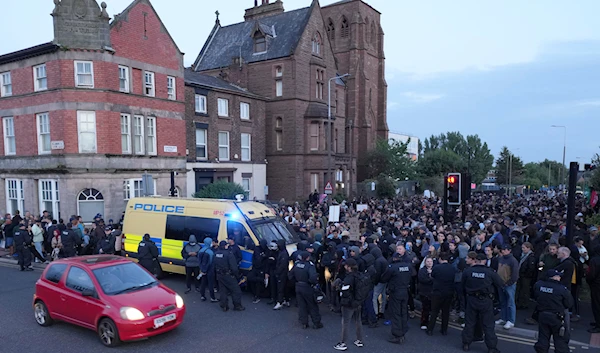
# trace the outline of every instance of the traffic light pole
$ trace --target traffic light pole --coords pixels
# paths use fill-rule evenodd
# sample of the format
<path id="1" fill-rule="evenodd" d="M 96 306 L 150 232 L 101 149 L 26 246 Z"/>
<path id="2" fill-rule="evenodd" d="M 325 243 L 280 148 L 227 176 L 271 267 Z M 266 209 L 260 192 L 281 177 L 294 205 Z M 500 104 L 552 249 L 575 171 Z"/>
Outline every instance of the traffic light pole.
<path id="1" fill-rule="evenodd" d="M 445 223 L 449 222 L 448 207 L 448 191 L 447 193 L 448 187 L 448 175 L 447 173 L 444 177 L 444 185 L 443 204 L 443 210 Z"/>

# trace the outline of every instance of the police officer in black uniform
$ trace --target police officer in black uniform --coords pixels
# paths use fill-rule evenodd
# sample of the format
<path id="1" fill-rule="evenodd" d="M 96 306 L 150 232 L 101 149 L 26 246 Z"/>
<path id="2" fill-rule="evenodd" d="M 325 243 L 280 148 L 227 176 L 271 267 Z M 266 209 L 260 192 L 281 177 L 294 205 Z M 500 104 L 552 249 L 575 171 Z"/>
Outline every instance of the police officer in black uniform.
<path id="1" fill-rule="evenodd" d="M 553 269 L 547 271 L 547 279 L 538 281 L 534 287 L 534 297 L 537 302 L 537 311 L 539 316 L 537 320 L 539 324 L 538 340 L 534 347 L 536 352 L 541 353 L 548 353 L 550 346 L 550 338 L 553 337 L 554 341 L 554 349 L 556 353 L 568 353 L 569 349 L 568 345 L 570 338 L 570 333 L 567 325 L 565 325 L 565 315 L 566 309 L 570 309 L 574 303 L 573 298 L 570 292 L 564 285 L 560 284 L 562 273 Z"/>
<path id="2" fill-rule="evenodd" d="M 30 249 L 32 239 L 27 229 L 27 225 L 24 223 L 20 223 L 19 228 L 13 233 L 14 243 L 18 257 L 18 263 L 20 267 L 20 271 L 33 271 L 33 268 L 31 267 L 32 259 L 32 255 Z"/>
<path id="3" fill-rule="evenodd" d="M 82 243 L 81 239 L 72 229 L 72 225 L 70 222 L 66 224 L 66 229 L 62 230 L 61 235 L 61 242 L 63 246 L 62 251 L 64 258 L 73 257 L 77 255 L 76 248 Z"/>
<path id="4" fill-rule="evenodd" d="M 154 242 L 151 239 L 149 234 L 145 234 L 142 241 L 138 244 L 138 260 L 140 265 L 156 276 L 160 274 L 157 266 L 159 264 L 154 261 L 158 259 L 158 249 Z"/>
<path id="5" fill-rule="evenodd" d="M 288 274 L 288 279 L 291 281 L 295 281 L 295 288 L 299 311 L 298 312 L 300 322 L 303 328 L 308 328 L 308 315 L 310 314 L 313 322 L 313 326 L 316 330 L 322 328 L 321 317 L 317 303 L 314 295 L 315 291 L 312 287 L 318 283 L 318 277 L 316 269 L 314 265 L 310 260 L 310 252 L 302 251 L 299 256 L 299 260 L 295 262 L 294 266 Z"/>
<path id="6" fill-rule="evenodd" d="M 388 304 L 391 311 L 392 333 L 392 337 L 388 340 L 389 342 L 399 344 L 404 342 L 404 337 L 408 330 L 408 289 L 410 286 L 412 277 L 415 271 L 411 263 L 407 261 L 407 257 L 403 257 L 398 253 L 393 253 L 392 262 L 379 280 L 383 283 L 388 283 L 389 300 Z"/>
<path id="7" fill-rule="evenodd" d="M 498 341 L 495 332 L 495 327 L 493 307 L 494 287 L 501 291 L 503 287 L 503 283 L 499 275 L 490 268 L 485 266 L 485 254 L 477 254 L 477 264 L 464 270 L 462 280 L 462 284 L 467 297 L 465 319 L 465 327 L 462 333 L 463 350 L 468 351 L 474 338 L 474 329 L 478 322 L 482 324 L 485 337 L 485 342 L 488 349 L 488 353 L 499 353 L 497 346 Z"/>
<path id="8" fill-rule="evenodd" d="M 228 311 L 228 295 L 231 294 L 234 307 L 233 311 L 241 311 L 245 310 L 241 303 L 241 299 L 242 293 L 237 280 L 239 272 L 235 257 L 228 249 L 228 241 L 220 241 L 218 250 L 215 253 L 214 263 L 218 284 L 219 282 L 220 304 L 223 311 Z"/>

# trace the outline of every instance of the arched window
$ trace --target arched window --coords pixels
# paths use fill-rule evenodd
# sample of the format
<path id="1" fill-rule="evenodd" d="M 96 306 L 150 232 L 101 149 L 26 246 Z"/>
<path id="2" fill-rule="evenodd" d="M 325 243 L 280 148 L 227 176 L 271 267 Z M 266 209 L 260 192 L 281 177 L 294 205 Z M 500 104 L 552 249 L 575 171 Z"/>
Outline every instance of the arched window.
<path id="1" fill-rule="evenodd" d="M 315 54 L 320 55 L 321 53 L 322 40 L 321 35 L 317 32 L 314 36 L 312 42 L 312 50 L 313 54 Z"/>
<path id="2" fill-rule="evenodd" d="M 349 24 L 345 16 L 343 18 L 342 16 L 341 29 L 341 37 L 344 38 L 349 36 Z"/>
<path id="3" fill-rule="evenodd" d="M 327 28 L 328 36 L 330 40 L 334 40 L 335 38 L 335 26 L 331 18 L 328 19 L 328 24 Z"/>
<path id="4" fill-rule="evenodd" d="M 83 219 L 84 222 L 92 222 L 97 214 L 104 215 L 104 199 L 102 193 L 96 189 L 90 188 L 81 191 L 79 194 L 77 199 L 78 213 Z"/>
<path id="5" fill-rule="evenodd" d="M 275 71 L 275 76 L 278 77 L 282 77 L 283 73 L 283 68 L 280 66 L 276 66 Z"/>
<path id="6" fill-rule="evenodd" d="M 376 28 L 374 20 L 371 24 L 371 38 L 370 40 L 373 47 L 377 47 L 377 33 Z"/>

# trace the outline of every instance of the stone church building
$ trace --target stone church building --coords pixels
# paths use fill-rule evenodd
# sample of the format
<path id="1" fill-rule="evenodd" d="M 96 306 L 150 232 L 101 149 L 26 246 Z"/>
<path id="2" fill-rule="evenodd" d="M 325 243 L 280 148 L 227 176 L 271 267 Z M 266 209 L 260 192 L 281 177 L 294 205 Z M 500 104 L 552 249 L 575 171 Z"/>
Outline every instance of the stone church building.
<path id="1" fill-rule="evenodd" d="M 362 166 L 366 152 L 374 147 L 378 138 L 387 139 L 388 128 L 386 120 L 387 86 L 385 79 L 384 35 L 380 23 L 380 13 L 362 0 L 344 0 L 322 7 L 316 0 L 308 7 L 285 12 L 282 0 L 273 1 L 262 0 L 260 4 L 254 0 L 254 6 L 246 10 L 243 22 L 223 26 L 218 19 L 192 67 L 193 71 L 217 77 L 265 98 L 265 119 L 265 150 L 267 170 L 268 199 L 304 200 L 314 189 L 322 193 L 329 180 L 336 192 L 350 195 L 355 192 L 357 181 L 364 180 L 365 172 Z M 328 101 L 331 101 L 331 120 L 328 119 Z"/>

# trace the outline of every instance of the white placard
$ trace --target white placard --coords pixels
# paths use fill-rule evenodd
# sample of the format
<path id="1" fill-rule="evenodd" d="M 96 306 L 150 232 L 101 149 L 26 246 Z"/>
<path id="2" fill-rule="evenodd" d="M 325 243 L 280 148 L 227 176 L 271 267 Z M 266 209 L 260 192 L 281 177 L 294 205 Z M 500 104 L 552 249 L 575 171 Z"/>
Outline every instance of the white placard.
<path id="1" fill-rule="evenodd" d="M 64 149 L 64 141 L 51 141 L 51 149 L 54 150 L 59 150 Z"/>
<path id="2" fill-rule="evenodd" d="M 368 208 L 368 205 L 366 204 L 357 204 L 357 212 L 360 212 L 364 210 L 365 212 Z"/>
<path id="3" fill-rule="evenodd" d="M 167 153 L 177 153 L 178 149 L 177 150 L 177 146 L 166 146 L 165 144 L 164 148 L 164 152 Z"/>
<path id="4" fill-rule="evenodd" d="M 329 209 L 329 222 L 339 222 L 340 214 L 340 206 L 338 205 L 336 206 L 330 206 Z"/>

